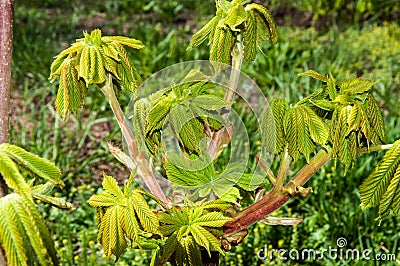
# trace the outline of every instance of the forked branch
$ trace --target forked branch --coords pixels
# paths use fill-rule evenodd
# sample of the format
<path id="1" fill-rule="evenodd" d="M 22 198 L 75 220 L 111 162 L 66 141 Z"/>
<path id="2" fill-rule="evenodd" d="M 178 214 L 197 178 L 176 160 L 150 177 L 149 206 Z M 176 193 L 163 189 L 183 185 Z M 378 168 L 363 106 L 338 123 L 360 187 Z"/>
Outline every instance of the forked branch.
<path id="1" fill-rule="evenodd" d="M 320 150 L 307 165 L 306 165 L 284 186 L 282 191 L 272 190 L 259 201 L 238 213 L 233 221 L 227 222 L 224 226 L 224 231 L 225 235 L 230 235 L 241 231 L 253 224 L 265 218 L 269 214 L 278 209 L 299 192 L 296 188 L 293 192 L 293 184 L 295 188 L 302 187 L 325 163 L 329 161 L 331 157 L 329 153 L 324 150 Z M 287 192 L 292 190 L 292 193 Z"/>

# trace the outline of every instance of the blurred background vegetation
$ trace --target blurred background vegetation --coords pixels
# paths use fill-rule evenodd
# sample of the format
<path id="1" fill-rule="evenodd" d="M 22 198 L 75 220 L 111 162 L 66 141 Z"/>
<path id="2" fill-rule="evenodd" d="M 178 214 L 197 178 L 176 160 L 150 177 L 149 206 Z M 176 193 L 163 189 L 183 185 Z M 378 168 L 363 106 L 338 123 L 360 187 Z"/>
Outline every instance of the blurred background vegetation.
<path id="1" fill-rule="evenodd" d="M 123 35 L 143 40 L 147 50 L 132 52 L 133 62 L 145 78 L 164 67 L 183 61 L 208 58 L 207 46 L 186 53 L 185 49 L 192 33 L 215 13 L 214 1 L 136 0 L 89 0 L 83 1 L 61 0 L 17 0 L 15 6 L 15 21 L 14 32 L 11 142 L 55 162 L 63 170 L 63 180 L 68 186 L 58 194 L 76 205 L 76 211 L 63 211 L 40 205 L 54 238 L 63 265 L 107 265 L 100 246 L 96 243 L 95 209 L 88 206 L 86 200 L 100 188 L 102 170 L 122 180 L 130 174 L 110 155 L 106 146 L 107 141 L 120 142 L 120 132 L 102 95 L 94 90 L 89 93 L 84 112 L 66 122 L 61 121 L 54 109 L 56 85 L 48 82 L 49 68 L 53 57 L 77 38 L 81 38 L 83 30 L 101 29 L 104 34 Z M 264 53 L 258 55 L 256 62 L 251 65 L 244 64 L 243 71 L 253 78 L 268 97 L 285 97 L 295 102 L 320 84 L 308 78 L 299 78 L 297 74 L 311 68 L 321 73 L 331 73 L 339 79 L 353 75 L 379 80 L 374 92 L 383 110 L 387 126 L 387 139 L 390 143 L 400 136 L 400 2 L 396 0 L 297 0 L 255 1 L 265 5 L 271 10 L 279 27 L 278 45 L 261 47 Z M 336 247 L 336 239 L 343 236 L 348 240 L 347 248 L 371 249 L 374 253 L 395 253 L 400 260 L 399 217 L 386 218 L 378 226 L 376 209 L 361 212 L 358 188 L 381 154 L 363 155 L 346 177 L 341 167 L 333 168 L 333 163 L 329 164 L 315 175 L 309 183 L 315 192 L 304 198 L 297 197 L 273 215 L 282 216 L 302 217 L 304 222 L 295 227 L 270 226 L 259 224 L 252 227 L 252 232 L 243 244 L 235 248 L 221 260 L 221 265 L 354 265 L 382 265 L 377 261 L 343 261 L 326 259 L 319 261 L 297 261 L 261 260 L 257 258 L 257 251 L 266 245 L 270 248 L 299 249 Z M 149 253 L 130 249 L 115 265 L 148 265 Z M 130 99 L 128 94 L 122 94 L 121 105 L 126 106 Z"/>

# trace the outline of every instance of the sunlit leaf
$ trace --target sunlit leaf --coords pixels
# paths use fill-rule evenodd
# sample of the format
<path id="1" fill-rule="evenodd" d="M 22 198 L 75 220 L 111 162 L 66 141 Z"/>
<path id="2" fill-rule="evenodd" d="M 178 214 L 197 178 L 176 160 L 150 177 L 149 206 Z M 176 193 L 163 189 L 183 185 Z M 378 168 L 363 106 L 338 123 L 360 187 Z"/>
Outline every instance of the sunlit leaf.
<path id="1" fill-rule="evenodd" d="M 244 56 L 245 60 L 249 63 L 253 61 L 256 57 L 257 51 L 256 52 L 257 42 L 257 22 L 253 12 L 249 11 L 247 13 L 247 18 L 245 26 L 244 39 Z"/>
<path id="2" fill-rule="evenodd" d="M 51 68 L 50 80 L 54 81 L 58 75 L 60 82 L 56 100 L 56 108 L 64 120 L 67 119 L 70 112 L 76 113 L 80 107 L 84 104 L 86 97 L 86 89 L 91 84 L 95 84 L 101 87 L 105 84 L 107 74 L 111 74 L 114 89 L 117 91 L 122 87 L 130 91 L 136 96 L 136 90 L 141 82 L 141 78 L 136 69 L 130 62 L 125 50 L 124 46 L 136 49 L 140 49 L 145 48 L 140 41 L 126 37 L 118 36 L 109 36 L 101 37 L 101 30 L 95 29 L 90 34 L 84 31 L 84 38 L 78 40 L 68 48 L 56 56 Z"/>
<path id="3" fill-rule="evenodd" d="M 192 36 L 189 46 L 188 45 L 187 50 L 193 49 L 205 41 L 209 36 L 212 31 L 214 31 L 219 19 L 218 17 L 214 17 L 203 27 Z"/>
<path id="4" fill-rule="evenodd" d="M 385 154 L 378 164 L 370 174 L 363 182 L 360 187 L 361 208 L 365 209 L 380 205 L 379 213 L 380 217 L 391 215 L 397 215 L 400 204 L 400 200 L 398 188 L 400 172 L 400 140 L 397 140 L 389 150 Z"/>

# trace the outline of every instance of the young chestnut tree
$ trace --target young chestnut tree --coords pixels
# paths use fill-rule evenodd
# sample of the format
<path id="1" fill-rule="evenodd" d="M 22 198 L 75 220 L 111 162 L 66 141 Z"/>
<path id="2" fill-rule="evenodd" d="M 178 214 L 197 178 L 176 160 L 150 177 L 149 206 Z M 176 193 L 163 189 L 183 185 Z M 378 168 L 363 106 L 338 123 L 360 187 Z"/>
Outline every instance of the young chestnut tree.
<path id="1" fill-rule="evenodd" d="M 327 162 L 332 159 L 344 164 L 347 170 L 352 165 L 360 153 L 384 150 L 388 151 L 360 188 L 362 210 L 379 204 L 379 218 L 390 215 L 397 215 L 400 207 L 399 187 L 400 173 L 400 140 L 390 144 L 385 144 L 384 122 L 378 105 L 372 93 L 374 82 L 354 77 L 338 82 L 334 77 L 309 70 L 301 74 L 322 81 L 321 87 L 297 103 L 291 104 L 282 99 L 274 99 L 266 110 L 261 113 L 260 130 L 264 152 L 256 156 L 258 167 L 264 170 L 262 174 L 237 172 L 234 165 L 221 170 L 218 160 L 236 132 L 229 119 L 230 110 L 234 104 L 243 59 L 250 63 L 255 59 L 260 43 L 267 41 L 276 43 L 277 35 L 274 21 L 268 9 L 261 5 L 242 0 L 216 0 L 217 14 L 192 37 L 188 50 L 192 49 L 206 41 L 210 47 L 210 59 L 215 75 L 229 73 L 227 86 L 221 86 L 209 75 L 198 69 L 190 69 L 178 80 L 141 99 L 136 98 L 141 80 L 137 70 L 130 62 L 124 47 L 139 49 L 144 47 L 140 41 L 122 36 L 102 36 L 100 29 L 87 34 L 58 55 L 52 65 L 50 79 L 60 81 L 55 107 L 65 120 L 71 112 L 76 113 L 84 104 L 88 88 L 97 87 L 103 92 L 114 113 L 128 148 L 126 153 L 112 146 L 109 147 L 114 156 L 133 171 L 122 191 L 112 177 L 104 174 L 103 192 L 92 196 L 88 202 L 97 209 L 98 237 L 107 258 L 121 256 L 128 246 L 154 249 L 151 265 L 162 265 L 168 262 L 178 265 L 199 265 L 211 261 L 218 265 L 218 256 L 243 240 L 250 225 L 262 221 L 272 224 L 294 224 L 301 221 L 287 219 L 277 220 L 267 216 L 298 194 L 305 195 L 311 190 L 304 186 L 311 176 Z M 135 99 L 132 118 L 125 117 L 115 95 L 123 88 L 130 91 Z M 175 186 L 191 192 L 169 197 L 162 187 L 155 171 L 156 166 L 162 169 L 161 175 Z M 299 162 L 301 156 L 308 162 L 288 181 L 288 167 Z M 175 153 L 170 153 L 164 136 L 167 132 L 178 148 Z M 150 192 L 132 187 L 135 175 L 139 177 Z M 280 162 L 276 172 L 269 168 L 268 159 L 273 157 Z M 147 199 L 156 200 L 159 209 L 151 209 Z M 129 127 L 129 118 L 133 123 L 133 130 Z M 240 208 L 245 203 L 250 205 L 246 208 Z"/>

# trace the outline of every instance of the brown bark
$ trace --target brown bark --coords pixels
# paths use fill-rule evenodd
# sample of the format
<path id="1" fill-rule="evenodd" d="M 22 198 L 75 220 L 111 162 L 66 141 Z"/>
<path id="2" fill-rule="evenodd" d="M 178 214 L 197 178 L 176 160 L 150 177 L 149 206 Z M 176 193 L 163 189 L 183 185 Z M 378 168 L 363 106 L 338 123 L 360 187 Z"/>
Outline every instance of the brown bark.
<path id="1" fill-rule="evenodd" d="M 13 9 L 13 0 L 0 0 L 0 143 L 4 143 L 9 141 L 9 107 L 11 83 L 12 55 L 12 39 Z M 5 195 L 7 192 L 7 188 L 4 182 L 3 178 L 0 178 L 0 197 Z"/>
<path id="2" fill-rule="evenodd" d="M 11 84 L 12 56 L 12 42 L 13 12 L 14 0 L 0 0 L 0 144 L 9 141 L 9 107 Z M 2 176 L 0 174 L 0 198 L 6 195 L 8 190 L 5 182 Z M 0 246 L 0 265 L 7 265 L 5 254 L 3 249 Z"/>
<path id="3" fill-rule="evenodd" d="M 13 0 L 0 0 L 0 143 L 4 143 L 9 141 L 9 104 L 10 96 L 11 80 L 12 58 L 12 39 L 13 9 Z M 4 190 L 4 186 L 0 182 L 0 196 L 5 195 L 6 190 Z"/>

